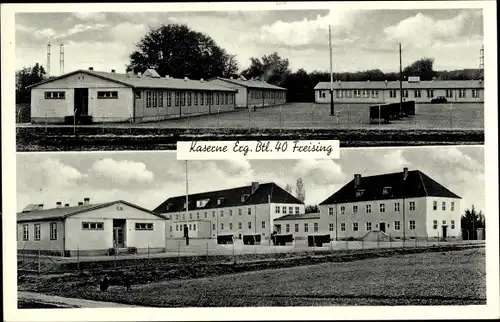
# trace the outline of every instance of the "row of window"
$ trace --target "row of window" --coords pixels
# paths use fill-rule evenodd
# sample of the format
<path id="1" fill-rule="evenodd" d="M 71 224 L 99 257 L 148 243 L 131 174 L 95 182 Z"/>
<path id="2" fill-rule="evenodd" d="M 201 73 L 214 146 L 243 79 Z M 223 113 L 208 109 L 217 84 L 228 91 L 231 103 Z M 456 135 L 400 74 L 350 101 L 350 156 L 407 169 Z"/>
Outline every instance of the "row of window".
<path id="1" fill-rule="evenodd" d="M 98 91 L 97 94 L 97 98 L 100 99 L 118 99 L 118 91 Z M 45 99 L 65 99 L 65 91 L 44 91 Z"/>
<path id="2" fill-rule="evenodd" d="M 285 93 L 282 91 L 250 91 L 250 98 L 253 99 L 263 99 L 261 98 L 268 99 L 284 99 L 285 97 Z"/>
<path id="3" fill-rule="evenodd" d="M 49 236 L 50 240 L 57 240 L 58 236 L 57 231 L 57 223 L 54 222 L 49 224 L 50 227 L 49 232 Z M 42 236 L 41 235 L 41 224 L 34 224 L 34 239 L 32 240 L 39 241 L 40 241 Z M 29 241 L 30 239 L 30 233 L 29 224 L 24 224 L 23 226 L 22 224 L 23 237 L 23 241 Z"/>
<path id="4" fill-rule="evenodd" d="M 353 90 L 341 89 L 337 89 L 335 92 L 337 98 L 371 98 L 379 98 L 379 90 L 361 90 L 357 89 Z M 467 97 L 467 89 L 457 89 L 459 99 Z M 421 98 L 423 90 L 417 89 L 413 91 L 415 98 Z M 389 90 L 389 98 L 396 98 L 399 90 Z M 452 89 L 447 89 L 445 92 L 445 96 L 452 99 L 454 90 Z M 434 98 L 434 90 L 430 89 L 425 91 L 428 98 Z M 472 89 L 472 98 L 479 98 L 479 89 Z M 320 91 L 319 94 L 320 98 L 326 98 L 326 93 L 329 91 Z M 408 98 L 409 96 L 409 90 L 403 90 L 403 97 Z"/>
<path id="5" fill-rule="evenodd" d="M 386 211 L 386 207 L 385 203 L 380 203 L 379 206 L 379 212 L 383 213 Z M 410 200 L 409 205 L 409 211 L 415 211 L 415 202 Z M 394 211 L 399 213 L 400 209 L 400 203 L 398 202 L 394 202 Z M 371 213 L 372 209 L 371 204 L 367 204 L 366 206 L 365 204 L 365 213 Z M 352 207 L 352 211 L 354 214 L 358 213 L 358 205 L 353 205 Z M 345 214 L 346 208 L 345 206 L 340 206 L 340 212 L 342 215 Z M 451 201 L 450 206 L 450 211 L 454 211 L 455 207 L 455 203 Z M 331 207 L 328 209 L 329 215 L 334 215 L 334 209 L 335 208 Z M 446 209 L 446 202 L 442 202 L 442 208 L 441 208 L 444 212 Z M 433 206 L 433 210 L 437 210 L 437 201 L 434 201 Z"/>
<path id="6" fill-rule="evenodd" d="M 437 201 L 433 201 L 433 210 L 436 211 L 438 207 L 438 203 Z M 441 210 L 446 211 L 446 202 L 443 201 L 441 204 Z M 453 212 L 455 208 L 455 204 L 454 202 L 450 202 L 450 211 L 452 211 Z"/>
<path id="7" fill-rule="evenodd" d="M 174 106 L 193 106 L 214 105 L 214 98 L 215 100 L 215 105 L 222 105 L 233 104 L 234 96 L 233 94 L 225 93 L 215 93 L 195 92 L 173 92 L 175 93 L 169 91 L 165 92 L 166 100 L 166 107 L 172 107 L 172 98 L 174 95 Z M 164 107 L 163 93 L 162 91 L 146 91 L 146 108 Z M 141 99 L 141 92 L 135 92 L 135 99 Z"/>
<path id="8" fill-rule="evenodd" d="M 229 209 L 227 212 L 229 216 L 233 216 L 233 209 Z M 220 218 L 224 217 L 225 212 L 224 210 L 220 210 Z M 250 215 L 252 214 L 252 210 L 249 206 L 249 208 L 247 208 L 247 214 Z M 238 215 L 242 216 L 243 211 L 240 207 L 238 210 Z M 203 214 L 203 218 L 208 218 L 208 213 L 206 210 Z M 216 218 L 216 212 L 214 209 L 212 212 L 212 218 Z M 180 220 L 181 216 L 182 215 L 177 214 L 176 215 L 176 221 Z M 200 212 L 196 212 L 196 219 L 200 219 Z M 189 213 L 189 220 L 193 220 L 193 213 Z M 182 216 L 182 220 L 186 220 L 186 214 L 184 213 L 183 212 Z"/>
<path id="9" fill-rule="evenodd" d="M 433 229 L 438 229 L 438 222 L 437 220 L 433 220 Z M 455 221 L 453 220 L 452 219 L 450 223 L 451 229 L 455 229 Z M 447 221 L 446 220 L 442 220 L 442 225 L 445 226 L 447 225 Z"/>
<path id="10" fill-rule="evenodd" d="M 314 224 L 313 222 L 313 232 L 318 232 L 319 230 L 319 225 L 316 221 Z M 305 223 L 303 224 L 304 232 L 309 232 L 309 223 Z M 290 233 L 290 224 L 285 224 L 285 233 Z M 299 232 L 299 224 L 297 223 L 295 224 L 294 225 L 294 232 L 297 233 Z"/>
<path id="11" fill-rule="evenodd" d="M 186 226 L 188 226 L 189 231 L 196 231 L 196 224 L 186 224 Z M 183 224 L 176 224 L 175 227 L 175 231 L 183 231 Z M 239 230 L 243 229 L 243 224 L 244 223 L 240 222 L 238 224 L 238 228 Z M 262 221 L 261 225 L 262 229 L 266 227 L 266 222 Z M 224 227 L 224 223 L 220 223 L 220 230 L 223 231 L 225 226 Z M 248 221 L 248 229 L 252 229 L 252 223 Z M 233 230 L 233 223 L 229 223 L 229 230 Z M 212 228 L 215 232 L 216 228 L 216 225 L 212 223 Z M 171 233 L 173 229 L 172 227 L 174 226 L 170 226 L 170 231 Z"/>
<path id="12" fill-rule="evenodd" d="M 283 214 L 287 214 L 287 207 L 285 206 L 279 207 L 281 206 L 276 206 L 275 209 L 275 213 L 278 214 L 281 212 Z M 289 206 L 288 209 L 288 214 L 293 214 L 295 208 L 295 214 L 300 214 L 300 207 L 295 207 Z"/>
<path id="13" fill-rule="evenodd" d="M 414 220 L 410 220 L 409 222 L 408 220 L 408 226 L 410 230 L 415 230 L 416 228 L 416 224 Z M 394 230 L 398 231 L 399 230 L 401 229 L 401 225 L 400 221 L 394 221 Z M 372 223 L 370 222 L 366 222 L 365 225 L 365 230 L 367 231 L 371 231 L 372 229 Z M 359 229 L 359 224 L 358 222 L 354 222 L 353 224 L 352 222 L 352 230 L 354 231 L 358 231 Z M 340 223 L 340 231 L 346 231 L 346 223 Z M 335 227 L 333 223 L 329 223 L 329 231 L 334 231 Z M 390 225 L 388 223 L 387 228 L 390 228 Z"/>

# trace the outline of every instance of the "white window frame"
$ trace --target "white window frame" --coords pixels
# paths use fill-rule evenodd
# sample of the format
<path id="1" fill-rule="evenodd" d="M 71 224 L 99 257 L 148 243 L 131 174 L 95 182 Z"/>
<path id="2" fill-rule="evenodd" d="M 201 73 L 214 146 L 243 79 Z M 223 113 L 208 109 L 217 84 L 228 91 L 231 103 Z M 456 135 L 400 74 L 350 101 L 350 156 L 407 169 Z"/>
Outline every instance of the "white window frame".
<path id="1" fill-rule="evenodd" d="M 145 230 L 150 231 L 154 230 L 154 224 L 152 223 L 142 223 L 138 222 L 133 226 L 135 226 L 135 230 Z"/>
<path id="2" fill-rule="evenodd" d="M 37 223 L 38 224 L 34 224 L 34 240 L 36 241 L 40 241 L 41 239 L 41 224 Z"/>
<path id="3" fill-rule="evenodd" d="M 358 222 L 353 222 L 352 226 L 353 230 L 353 231 L 357 231 L 359 230 L 359 226 Z"/>
<path id="4" fill-rule="evenodd" d="M 416 224 L 415 220 L 410 220 L 409 223 L 409 230 L 415 230 L 416 228 Z"/>
<path id="5" fill-rule="evenodd" d="M 23 237 L 23 241 L 29 241 L 29 226 L 28 224 L 24 224 L 22 225 Z"/>

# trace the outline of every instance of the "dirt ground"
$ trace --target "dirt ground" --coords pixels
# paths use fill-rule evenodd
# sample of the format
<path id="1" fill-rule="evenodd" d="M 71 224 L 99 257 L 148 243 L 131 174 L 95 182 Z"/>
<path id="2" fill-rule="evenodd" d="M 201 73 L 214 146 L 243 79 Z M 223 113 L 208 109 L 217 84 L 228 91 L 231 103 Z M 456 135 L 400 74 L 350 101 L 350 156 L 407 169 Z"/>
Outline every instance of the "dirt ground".
<path id="1" fill-rule="evenodd" d="M 484 248 L 449 251 L 439 251 L 408 254 L 393 254 L 379 257 L 356 260 L 322 262 L 318 264 L 258 270 L 235 273 L 235 268 L 228 265 L 219 267 L 195 266 L 184 267 L 180 279 L 174 267 L 150 271 L 141 277 L 144 281 L 135 281 L 128 292 L 122 285 L 112 285 L 107 292 L 99 291 L 96 278 L 83 274 L 78 278 L 68 278 L 69 275 L 29 277 L 19 283 L 19 290 L 40 292 L 53 295 L 158 307 L 224 307 L 247 306 L 299 306 L 352 305 L 462 305 L 485 304 L 486 299 L 485 280 L 485 257 Z M 209 274 L 211 269 L 220 270 L 215 274 Z"/>

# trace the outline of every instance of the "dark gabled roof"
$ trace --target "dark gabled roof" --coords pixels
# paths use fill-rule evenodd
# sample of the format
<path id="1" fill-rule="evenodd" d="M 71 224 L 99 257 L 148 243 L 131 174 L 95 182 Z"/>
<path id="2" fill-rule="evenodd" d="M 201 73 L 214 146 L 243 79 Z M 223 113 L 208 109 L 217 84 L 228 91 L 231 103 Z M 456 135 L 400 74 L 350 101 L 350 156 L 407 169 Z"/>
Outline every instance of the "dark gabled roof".
<path id="1" fill-rule="evenodd" d="M 17 213 L 17 222 L 41 221 L 52 220 L 61 220 L 74 215 L 111 206 L 118 203 L 122 203 L 129 206 L 151 214 L 165 219 L 165 217 L 159 214 L 141 207 L 137 205 L 121 200 L 111 202 L 77 206 L 56 208 L 41 210 L 36 210 L 27 212 L 23 212 Z"/>
<path id="2" fill-rule="evenodd" d="M 256 88 L 265 89 L 280 90 L 284 91 L 287 89 L 271 84 L 270 84 L 264 81 L 248 80 L 224 78 L 220 77 L 216 77 L 209 79 L 212 80 L 217 79 L 241 86 L 249 88 Z"/>
<path id="3" fill-rule="evenodd" d="M 154 88 L 186 90 L 196 90 L 217 91 L 236 92 L 236 90 L 231 88 L 206 81 L 187 79 L 153 77 L 145 75 L 138 76 L 138 75 L 86 70 L 78 70 L 56 77 L 45 80 L 27 87 L 28 88 L 32 88 L 40 85 L 46 83 L 61 79 L 77 73 L 83 73 L 120 84 L 128 87 L 137 88 Z M 148 74 L 152 74 L 152 72 L 148 72 Z"/>
<path id="4" fill-rule="evenodd" d="M 409 171 L 406 180 L 403 180 L 403 172 L 361 177 L 360 183 L 358 187 L 354 186 L 355 179 L 352 180 L 332 195 L 319 204 L 322 205 L 352 202 L 378 200 L 410 198 L 425 197 L 429 196 L 461 199 L 461 198 L 419 170 L 413 171 Z M 390 191 L 386 194 L 382 193 L 385 187 L 390 187 Z M 358 190 L 363 192 L 359 197 L 355 196 Z"/>
<path id="5" fill-rule="evenodd" d="M 271 183 L 260 184 L 255 192 L 251 195 L 251 186 L 246 186 L 222 190 L 192 194 L 188 196 L 189 203 L 188 210 L 198 210 L 220 208 L 264 204 L 269 202 L 269 196 L 272 203 L 304 204 L 302 202 L 271 181 Z M 158 213 L 167 213 L 185 211 L 185 207 L 186 195 L 169 198 L 152 211 Z M 205 206 L 201 207 L 197 207 L 197 200 L 209 200 Z M 249 196 L 244 202 L 241 199 L 244 194 Z M 223 198 L 221 204 L 217 205 L 218 198 Z"/>
<path id="6" fill-rule="evenodd" d="M 278 218 L 274 219 L 274 221 L 289 220 L 301 220 L 316 219 L 320 219 L 320 213 L 308 213 L 304 214 L 298 214 L 300 215 L 295 214 L 291 214 L 282 216 Z"/>
<path id="7" fill-rule="evenodd" d="M 425 81 L 413 82 L 403 81 L 402 83 L 403 89 L 470 89 L 468 88 L 477 89 L 484 88 L 484 82 L 480 80 L 434 80 L 430 81 Z M 383 81 L 337 81 L 333 83 L 333 89 L 377 89 L 381 90 L 386 89 L 399 89 L 400 85 L 399 81 L 388 81 L 387 83 Z M 330 90 L 331 82 L 319 82 L 314 88 L 314 90 Z"/>

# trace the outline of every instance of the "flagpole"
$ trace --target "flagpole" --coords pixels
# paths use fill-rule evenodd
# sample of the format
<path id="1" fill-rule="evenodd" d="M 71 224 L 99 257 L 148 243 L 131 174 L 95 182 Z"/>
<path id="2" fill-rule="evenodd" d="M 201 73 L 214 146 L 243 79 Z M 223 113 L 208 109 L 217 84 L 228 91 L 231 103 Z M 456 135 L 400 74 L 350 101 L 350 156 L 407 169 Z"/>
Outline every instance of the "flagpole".
<path id="1" fill-rule="evenodd" d="M 331 27 L 329 24 L 329 44 L 330 72 L 330 93 L 331 97 L 330 108 L 331 109 L 330 114 L 333 115 L 334 115 L 334 108 L 333 89 L 333 69 L 332 64 L 333 66 L 332 57 L 332 53 L 331 34 Z"/>
<path id="2" fill-rule="evenodd" d="M 185 170 L 186 183 L 185 181 L 186 187 L 186 218 L 190 218 L 188 216 L 188 204 L 189 200 L 188 195 L 188 164 L 186 159 L 185 162 Z"/>

